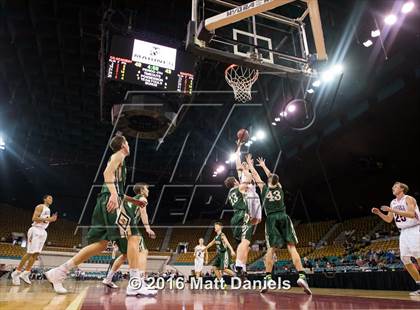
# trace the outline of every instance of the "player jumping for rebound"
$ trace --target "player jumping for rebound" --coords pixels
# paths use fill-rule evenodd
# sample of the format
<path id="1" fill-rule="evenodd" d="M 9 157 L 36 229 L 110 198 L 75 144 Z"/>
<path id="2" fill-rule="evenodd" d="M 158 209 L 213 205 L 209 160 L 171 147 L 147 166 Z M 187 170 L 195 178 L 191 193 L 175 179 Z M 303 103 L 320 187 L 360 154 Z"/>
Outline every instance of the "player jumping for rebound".
<path id="1" fill-rule="evenodd" d="M 272 174 L 265 164 L 264 158 L 258 158 L 258 163 L 264 171 L 268 178 L 267 185 L 263 182 L 254 167 L 251 155 L 249 154 L 246 159 L 251 172 L 261 191 L 261 195 L 266 216 L 265 230 L 267 246 L 267 252 L 265 257 L 266 273 L 265 281 L 272 280 L 272 273 L 274 262 L 273 257 L 276 249 L 281 248 L 286 244 L 293 263 L 299 274 L 298 285 L 303 288 L 306 294 L 311 295 L 312 293 L 306 280 L 306 275 L 303 268 L 300 256 L 296 249 L 296 245 L 298 241 L 291 219 L 286 213 L 284 201 L 284 195 L 282 187 L 279 181 L 278 175 Z M 263 288 L 260 293 L 265 293 L 268 288 Z"/>
<path id="2" fill-rule="evenodd" d="M 216 243 L 217 252 L 215 261 L 213 265 L 214 269 L 217 279 L 221 280 L 224 272 L 225 273 L 231 276 L 235 275 L 233 271 L 229 269 L 230 261 L 230 256 L 235 256 L 235 253 L 233 249 L 225 235 L 222 231 L 223 227 L 222 223 L 216 222 L 214 225 L 216 236 L 204 249 L 206 251 Z M 229 255 L 228 248 L 231 255 Z M 206 259 L 206 265 L 208 262 Z"/>
<path id="3" fill-rule="evenodd" d="M 127 238 L 121 238 L 116 241 L 117 245 L 121 254 L 113 263 L 111 268 L 108 272 L 106 278 L 101 282 L 107 286 L 114 289 L 119 288 L 112 280 L 115 273 L 117 272 L 127 259 Z M 146 231 L 150 238 L 154 239 L 156 237 L 154 232 L 151 230 L 148 219 L 148 215 L 145 207 L 138 207 L 129 202 L 127 204 L 127 213 L 136 218 L 136 223 L 139 214 Z M 144 237 L 140 235 L 139 252 L 139 258 L 140 260 L 139 265 L 140 277 L 143 278 L 146 270 L 147 262 L 148 251 L 145 244 Z M 133 190 L 136 195 L 132 198 L 137 199 L 142 199 L 147 207 L 147 199 L 149 192 L 148 185 L 142 183 L 138 183 L 134 186 Z"/>
<path id="4" fill-rule="evenodd" d="M 125 158 L 129 155 L 130 151 L 128 143 L 123 136 L 117 135 L 111 139 L 110 146 L 113 152 L 108 162 L 104 174 L 104 182 L 101 192 L 98 196 L 94 211 L 92 217 L 92 224 L 87 236 L 89 245 L 80 250 L 76 255 L 63 264 L 45 273 L 48 281 L 53 284 L 54 290 L 58 293 L 64 294 L 68 292 L 62 285 L 70 270 L 87 260 L 91 257 L 99 254 L 107 248 L 108 241 L 115 241 L 121 238 L 127 238 L 127 255 L 129 266 L 130 279 L 126 291 L 127 296 L 145 295 L 150 296 L 156 295 L 157 291 L 148 287 L 140 273 L 139 245 L 141 236 L 134 217 L 127 212 L 124 191 L 126 176 Z"/>
<path id="5" fill-rule="evenodd" d="M 236 167 L 238 175 L 240 182 L 248 185 L 248 189 L 245 196 L 248 208 L 248 212 L 250 216 L 250 220 L 253 225 L 255 225 L 261 222 L 262 212 L 260 197 L 258 195 L 256 191 L 256 185 L 248 165 L 246 161 L 241 164 L 241 152 L 240 150 L 243 142 L 237 141 L 237 150 L 235 155 L 236 159 Z"/>
<path id="6" fill-rule="evenodd" d="M 33 223 L 27 234 L 28 238 L 27 245 L 27 253 L 22 258 L 17 268 L 11 275 L 13 285 L 20 285 L 20 278 L 26 283 L 30 285 L 31 283 L 29 276 L 33 265 L 37 259 L 44 245 L 47 238 L 47 234 L 46 229 L 51 222 L 55 222 L 57 219 L 57 214 L 51 215 L 50 207 L 53 202 L 53 198 L 50 194 L 43 197 L 43 204 L 37 205 L 34 211 L 32 219 Z M 22 271 L 26 263 L 25 271 Z"/>
<path id="7" fill-rule="evenodd" d="M 243 141 L 238 140 L 236 154 L 236 168 L 240 182 L 233 177 L 228 177 L 225 181 L 225 186 L 229 189 L 228 198 L 229 202 L 234 210 L 234 214 L 231 220 L 233 235 L 238 245 L 237 248 L 237 255 L 235 263 L 235 270 L 238 276 L 242 278 L 246 275 L 246 265 L 248 257 L 249 249 L 253 231 L 253 225 L 257 224 L 261 219 L 261 205 L 260 200 L 256 191 L 252 176 L 246 163 L 242 164 L 240 158 L 240 151 Z"/>
<path id="8" fill-rule="evenodd" d="M 420 215 L 419 208 L 416 201 L 413 197 L 406 195 L 409 189 L 407 185 L 397 181 L 392 188 L 392 193 L 396 198 L 392 200 L 390 206 L 382 206 L 381 210 L 388 213 L 386 215 L 377 208 L 372 208 L 372 213 L 376 214 L 383 220 L 388 223 L 391 223 L 394 219 L 396 226 L 401 230 L 399 241 L 401 259 L 407 270 L 416 283 L 417 287 L 417 291 L 410 292 L 410 296 L 420 296 L 420 275 L 415 265 L 411 262 L 411 257 L 414 257 L 417 261 L 417 262 L 420 267 Z"/>
<path id="9" fill-rule="evenodd" d="M 248 184 L 241 183 L 234 177 L 228 177 L 224 182 L 226 187 L 229 189 L 228 200 L 234 212 L 230 222 L 233 232 L 233 236 L 238 244 L 236 252 L 235 270 L 238 276 L 242 278 L 245 276 L 250 243 L 252 238 L 253 225 L 251 224 L 250 217 L 245 195 L 248 190 Z"/>
<path id="10" fill-rule="evenodd" d="M 199 239 L 199 243 L 194 249 L 194 269 L 195 275 L 198 279 L 201 276 L 204 263 L 204 261 L 208 261 L 208 253 L 204 244 L 204 240 L 205 239 L 201 238 Z"/>

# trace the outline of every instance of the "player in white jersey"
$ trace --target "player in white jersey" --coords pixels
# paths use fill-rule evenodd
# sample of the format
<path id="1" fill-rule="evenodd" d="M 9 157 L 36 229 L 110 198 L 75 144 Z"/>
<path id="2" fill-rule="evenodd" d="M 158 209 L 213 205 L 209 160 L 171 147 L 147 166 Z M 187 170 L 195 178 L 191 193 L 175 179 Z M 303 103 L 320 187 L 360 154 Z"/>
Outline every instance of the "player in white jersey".
<path id="1" fill-rule="evenodd" d="M 381 206 L 382 211 L 388 212 L 386 215 L 377 208 L 372 208 L 372 213 L 376 214 L 383 220 L 389 223 L 394 219 L 396 226 L 401 230 L 399 242 L 401 259 L 410 275 L 416 282 L 417 286 L 417 290 L 409 294 L 415 296 L 420 296 L 420 275 L 415 265 L 411 262 L 411 257 L 414 257 L 420 266 L 420 215 L 419 208 L 415 199 L 407 194 L 408 190 L 408 186 L 405 183 L 397 182 L 393 185 L 392 190 L 393 194 L 396 198 L 392 200 L 390 206 Z"/>
<path id="2" fill-rule="evenodd" d="M 51 222 L 55 222 L 57 219 L 57 214 L 51 215 L 50 206 L 53 202 L 53 198 L 50 194 L 43 197 L 43 203 L 36 206 L 32 219 L 33 222 L 27 234 L 27 253 L 22 258 L 17 268 L 11 275 L 13 285 L 20 285 L 20 278 L 27 284 L 31 284 L 29 277 L 32 267 L 41 252 L 47 237 L 46 229 Z M 23 270 L 25 264 L 27 265 L 24 271 Z"/>
<path id="3" fill-rule="evenodd" d="M 204 259 L 208 260 L 208 253 L 204 244 L 204 240 L 205 239 L 201 238 L 199 239 L 199 243 L 194 249 L 194 262 L 195 266 L 194 268 L 195 274 L 197 278 L 201 276 L 204 263 Z"/>
<path id="4" fill-rule="evenodd" d="M 237 172 L 238 174 L 239 182 L 242 186 L 246 186 L 246 190 L 243 194 L 244 200 L 247 206 L 248 210 L 246 214 L 247 222 L 245 226 L 253 227 L 261 221 L 262 216 L 262 212 L 260 199 L 256 191 L 256 185 L 253 179 L 252 175 L 246 162 L 242 163 L 241 160 L 241 147 L 243 142 L 237 140 L 237 147 L 235 155 Z M 250 240 L 243 238 L 240 242 L 237 248 L 237 253 L 234 268 L 238 276 L 244 277 L 246 270 L 246 263 L 248 259 Z M 229 178 L 224 182 L 230 189 L 234 186 L 228 186 L 226 182 Z"/>
<path id="5" fill-rule="evenodd" d="M 238 145 L 236 153 L 236 167 L 240 183 L 248 184 L 248 190 L 246 194 L 246 199 L 248 207 L 248 212 L 250 216 L 250 220 L 253 225 L 255 225 L 261 222 L 262 214 L 261 202 L 256 190 L 256 185 L 249 168 L 247 162 L 241 162 L 240 156 L 241 154 L 240 149 L 242 144 L 238 140 Z"/>

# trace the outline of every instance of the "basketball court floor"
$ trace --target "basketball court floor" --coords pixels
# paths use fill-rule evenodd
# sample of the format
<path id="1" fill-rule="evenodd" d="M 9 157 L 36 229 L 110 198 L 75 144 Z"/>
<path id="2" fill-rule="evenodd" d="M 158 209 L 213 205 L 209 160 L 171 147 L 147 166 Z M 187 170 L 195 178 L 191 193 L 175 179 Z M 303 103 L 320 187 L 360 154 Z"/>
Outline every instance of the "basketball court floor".
<path id="1" fill-rule="evenodd" d="M 90 309 L 161 309 L 249 309 L 420 309 L 420 297 L 410 297 L 407 291 L 394 291 L 335 289 L 320 289 L 314 288 L 312 296 L 305 295 L 299 288 L 293 288 L 289 291 L 275 291 L 264 294 L 251 290 L 214 290 L 202 291 L 186 289 L 182 290 L 161 290 L 155 298 L 143 297 L 125 297 L 125 290 L 126 282 L 121 283 L 121 288 L 114 290 L 105 287 L 98 281 L 66 281 L 66 286 L 70 289 L 71 293 L 67 295 L 58 295 L 53 292 L 47 281 L 33 281 L 32 286 L 12 286 L 9 280 L 0 280 L 0 309 L 29 309 L 33 310 Z"/>

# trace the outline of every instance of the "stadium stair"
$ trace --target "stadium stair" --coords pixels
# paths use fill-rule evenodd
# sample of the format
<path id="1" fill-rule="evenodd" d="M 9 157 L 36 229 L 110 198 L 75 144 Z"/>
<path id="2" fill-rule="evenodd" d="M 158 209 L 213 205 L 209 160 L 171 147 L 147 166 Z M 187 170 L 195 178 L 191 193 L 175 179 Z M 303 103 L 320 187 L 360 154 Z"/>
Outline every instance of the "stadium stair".
<path id="1" fill-rule="evenodd" d="M 211 226 L 207 229 L 205 236 L 204 237 L 204 244 L 208 244 L 211 240 L 210 239 L 212 235 L 214 228 L 215 227 Z"/>
<path id="2" fill-rule="evenodd" d="M 330 229 L 320 240 L 317 244 L 316 246 L 318 247 L 322 245 L 322 243 L 329 239 L 332 234 L 340 227 L 340 223 L 335 223 Z"/>
<path id="3" fill-rule="evenodd" d="M 166 251 L 166 250 L 169 246 L 169 242 L 170 242 L 173 230 L 173 228 L 172 227 L 168 227 L 167 231 L 161 246 L 160 250 L 162 250 Z"/>

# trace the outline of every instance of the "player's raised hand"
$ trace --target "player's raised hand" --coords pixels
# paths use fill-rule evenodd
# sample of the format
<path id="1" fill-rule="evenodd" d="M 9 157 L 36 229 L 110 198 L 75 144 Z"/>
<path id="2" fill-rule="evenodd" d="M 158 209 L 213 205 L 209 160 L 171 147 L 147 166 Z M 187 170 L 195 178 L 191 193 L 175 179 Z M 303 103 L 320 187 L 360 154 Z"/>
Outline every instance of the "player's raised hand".
<path id="1" fill-rule="evenodd" d="M 386 211 L 391 212 L 392 212 L 392 209 L 388 206 L 381 206 L 381 210 L 385 212 L 388 212 Z"/>
<path id="2" fill-rule="evenodd" d="M 116 194 L 111 194 L 108 201 L 107 206 L 107 211 L 110 213 L 114 212 L 118 207 L 118 195 Z"/>
<path id="3" fill-rule="evenodd" d="M 146 231 L 151 239 L 155 239 L 156 237 L 156 235 L 154 231 L 149 228 L 146 228 Z"/>
<path id="4" fill-rule="evenodd" d="M 372 208 L 371 211 L 372 213 L 377 215 L 380 214 L 380 210 L 377 208 Z"/>
<path id="5" fill-rule="evenodd" d="M 248 163 L 249 166 L 253 166 L 253 162 L 254 164 L 252 157 L 253 156 L 249 153 L 248 153 L 245 158 L 247 163 Z"/>
<path id="6" fill-rule="evenodd" d="M 258 166 L 263 167 L 265 166 L 265 159 L 261 157 L 258 157 L 260 158 L 256 158 L 258 159 L 256 160 L 258 164 Z"/>

